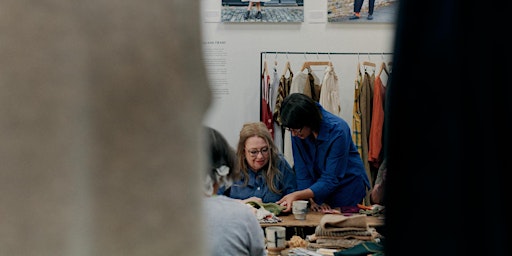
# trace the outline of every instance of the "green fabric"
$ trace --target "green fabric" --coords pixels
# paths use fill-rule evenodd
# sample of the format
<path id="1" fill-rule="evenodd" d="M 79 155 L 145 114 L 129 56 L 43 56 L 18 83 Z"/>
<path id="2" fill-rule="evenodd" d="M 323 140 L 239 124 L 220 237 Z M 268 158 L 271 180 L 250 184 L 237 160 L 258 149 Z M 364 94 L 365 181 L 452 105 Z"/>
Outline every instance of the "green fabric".
<path id="1" fill-rule="evenodd" d="M 364 242 L 348 249 L 337 252 L 334 253 L 334 256 L 367 256 L 368 254 L 372 254 L 372 256 L 384 256 L 384 250 L 383 245 L 380 244 L 375 242 Z"/>
<path id="2" fill-rule="evenodd" d="M 255 201 L 250 201 L 246 203 L 248 204 L 257 209 L 258 209 L 261 207 L 265 208 L 267 210 L 277 216 L 282 212 L 282 210 L 286 209 L 286 207 L 275 203 L 259 203 Z"/>

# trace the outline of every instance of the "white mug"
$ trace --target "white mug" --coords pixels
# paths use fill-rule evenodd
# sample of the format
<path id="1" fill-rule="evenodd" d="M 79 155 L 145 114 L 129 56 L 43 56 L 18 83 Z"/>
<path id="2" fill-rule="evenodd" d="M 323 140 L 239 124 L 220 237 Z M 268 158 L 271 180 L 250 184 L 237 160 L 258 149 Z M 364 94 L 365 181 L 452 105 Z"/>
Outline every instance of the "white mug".
<path id="1" fill-rule="evenodd" d="M 286 228 L 281 226 L 269 226 L 271 227 L 266 227 L 265 232 L 266 234 L 267 248 L 285 248 L 286 246 Z"/>
<path id="2" fill-rule="evenodd" d="M 295 219 L 301 220 L 305 220 L 308 209 L 308 201 L 306 200 L 296 200 L 298 201 L 293 201 L 292 206 L 292 211 L 294 215 Z"/>

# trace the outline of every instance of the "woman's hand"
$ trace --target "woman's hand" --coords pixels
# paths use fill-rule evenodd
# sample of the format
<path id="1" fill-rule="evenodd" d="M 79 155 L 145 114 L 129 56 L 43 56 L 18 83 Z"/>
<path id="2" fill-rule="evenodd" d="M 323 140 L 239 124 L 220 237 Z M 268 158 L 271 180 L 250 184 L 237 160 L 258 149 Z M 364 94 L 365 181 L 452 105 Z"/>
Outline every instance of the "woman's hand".
<path id="1" fill-rule="evenodd" d="M 312 190 L 308 188 L 308 189 L 301 190 L 293 192 L 284 196 L 278 201 L 276 203 L 287 208 L 282 211 L 283 212 L 289 212 L 293 209 L 292 208 L 293 201 L 300 200 L 307 200 L 310 198 L 314 197 Z"/>
<path id="2" fill-rule="evenodd" d="M 330 211 L 331 209 L 331 207 L 327 204 L 323 203 L 322 205 L 318 205 L 313 199 L 310 199 L 310 208 L 312 211 L 319 212 Z"/>
<path id="3" fill-rule="evenodd" d="M 275 203 L 286 207 L 282 212 L 290 212 L 292 208 L 292 205 L 293 201 L 298 200 L 300 200 L 301 199 L 297 197 L 298 193 L 297 192 L 293 192 L 283 197 L 278 201 Z"/>

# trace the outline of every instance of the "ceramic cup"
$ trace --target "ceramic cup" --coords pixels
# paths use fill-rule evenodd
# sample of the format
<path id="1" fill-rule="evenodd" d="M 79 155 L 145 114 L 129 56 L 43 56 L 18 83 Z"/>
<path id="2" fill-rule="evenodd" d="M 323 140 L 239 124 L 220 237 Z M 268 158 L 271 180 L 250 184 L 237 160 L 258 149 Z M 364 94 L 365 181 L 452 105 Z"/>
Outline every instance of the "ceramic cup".
<path id="1" fill-rule="evenodd" d="M 281 226 L 271 226 L 265 228 L 266 239 L 267 243 L 267 248 L 285 248 L 286 246 L 286 228 Z"/>
<path id="2" fill-rule="evenodd" d="M 292 211 L 294 215 L 295 219 L 300 220 L 305 220 L 308 209 L 308 201 L 306 200 L 296 200 L 298 201 L 293 201 L 292 207 Z"/>

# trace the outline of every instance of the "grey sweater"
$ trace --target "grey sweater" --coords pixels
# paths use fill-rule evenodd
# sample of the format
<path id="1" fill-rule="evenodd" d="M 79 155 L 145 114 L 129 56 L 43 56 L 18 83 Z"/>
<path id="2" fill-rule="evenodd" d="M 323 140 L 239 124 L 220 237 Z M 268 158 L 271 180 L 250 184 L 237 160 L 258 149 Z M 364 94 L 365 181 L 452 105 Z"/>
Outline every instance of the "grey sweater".
<path id="1" fill-rule="evenodd" d="M 249 206 L 228 197 L 219 195 L 207 198 L 205 198 L 204 211 L 206 223 L 206 228 L 205 230 L 207 247 L 211 256 L 266 256 L 265 242 L 264 233 L 255 215 Z"/>

